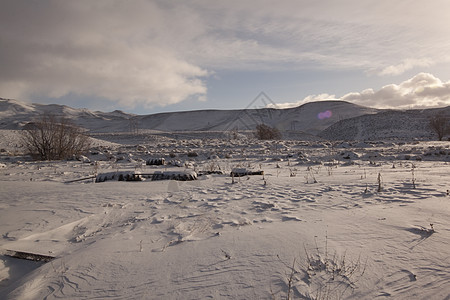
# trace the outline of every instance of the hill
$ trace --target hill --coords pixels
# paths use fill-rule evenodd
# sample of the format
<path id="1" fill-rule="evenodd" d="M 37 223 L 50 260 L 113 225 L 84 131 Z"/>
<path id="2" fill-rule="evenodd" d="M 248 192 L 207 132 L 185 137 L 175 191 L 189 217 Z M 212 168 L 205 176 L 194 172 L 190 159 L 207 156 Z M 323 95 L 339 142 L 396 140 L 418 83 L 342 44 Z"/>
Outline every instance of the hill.
<path id="1" fill-rule="evenodd" d="M 407 111 L 393 110 L 381 111 L 376 114 L 368 114 L 346 119 L 335 123 L 317 135 L 328 140 L 384 140 L 388 139 L 397 140 L 409 140 L 413 139 L 428 140 L 436 139 L 435 134 L 429 125 L 430 118 L 438 114 L 442 114 L 450 116 L 450 107 L 431 109 L 419 110 L 405 110 Z"/>

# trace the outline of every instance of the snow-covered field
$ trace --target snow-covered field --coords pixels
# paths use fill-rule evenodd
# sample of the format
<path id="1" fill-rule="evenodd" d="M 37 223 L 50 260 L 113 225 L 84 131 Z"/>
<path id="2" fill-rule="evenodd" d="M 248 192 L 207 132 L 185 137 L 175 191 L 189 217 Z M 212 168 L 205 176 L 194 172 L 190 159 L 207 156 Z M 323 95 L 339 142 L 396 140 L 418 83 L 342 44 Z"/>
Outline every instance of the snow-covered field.
<path id="1" fill-rule="evenodd" d="M 98 146 L 80 161 L 34 162 L 13 152 L 12 137 L 3 140 L 0 162 L 0 248 L 4 255 L 9 250 L 37 253 L 56 257 L 47 263 L 22 260 L 0 255 L 0 299 L 249 299 L 413 299 L 450 299 L 450 147 L 450 142 L 378 143 L 345 143 L 201 139 L 181 140 L 159 137 L 142 141 L 128 136 L 122 141 L 115 135 L 102 146 Z M 199 178 L 193 181 L 149 180 L 135 182 L 113 181 L 94 183 L 92 178 L 66 183 L 96 174 L 123 171 L 147 173 L 187 170 L 197 172 Z M 233 168 L 264 171 L 264 175 L 229 177 Z M 146 160 L 165 158 L 166 166 L 145 165 Z M 221 171 L 225 174 L 209 173 L 205 171 Z"/>

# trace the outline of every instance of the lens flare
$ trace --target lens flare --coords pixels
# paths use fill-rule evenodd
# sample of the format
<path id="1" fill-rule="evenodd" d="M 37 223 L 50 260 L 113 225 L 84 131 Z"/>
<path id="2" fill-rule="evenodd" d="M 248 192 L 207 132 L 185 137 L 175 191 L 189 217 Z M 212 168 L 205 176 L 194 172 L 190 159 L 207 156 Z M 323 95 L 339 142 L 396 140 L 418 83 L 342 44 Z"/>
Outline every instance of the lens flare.
<path id="1" fill-rule="evenodd" d="M 332 116 L 332 112 L 329 110 L 324 111 L 326 112 L 320 112 L 317 116 L 319 120 L 322 120 L 330 118 Z"/>

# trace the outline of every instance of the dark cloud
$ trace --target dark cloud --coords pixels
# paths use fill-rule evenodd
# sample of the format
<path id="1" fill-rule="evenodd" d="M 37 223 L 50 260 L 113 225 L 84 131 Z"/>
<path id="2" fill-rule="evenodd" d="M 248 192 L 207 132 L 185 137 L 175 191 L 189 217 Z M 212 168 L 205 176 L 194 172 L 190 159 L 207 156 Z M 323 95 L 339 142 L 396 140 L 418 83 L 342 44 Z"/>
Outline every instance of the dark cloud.
<path id="1" fill-rule="evenodd" d="M 125 106 L 132 107 L 137 104 L 152 105 L 165 105 L 179 102 L 191 96 L 202 96 L 206 94 L 206 87 L 203 79 L 207 74 L 206 70 L 185 60 L 174 51 L 158 39 L 165 33 L 161 19 L 171 19 L 169 14 L 150 1 L 133 1 L 133 6 L 123 1 L 47 1 L 6 1 L 1 9 L 0 43 L 2 47 L 0 58 L 2 69 L 0 77 L 0 88 L 2 96 L 23 99 L 28 99 L 34 96 L 62 97 L 70 93 L 75 93 L 85 96 L 95 96 L 113 100 Z"/>

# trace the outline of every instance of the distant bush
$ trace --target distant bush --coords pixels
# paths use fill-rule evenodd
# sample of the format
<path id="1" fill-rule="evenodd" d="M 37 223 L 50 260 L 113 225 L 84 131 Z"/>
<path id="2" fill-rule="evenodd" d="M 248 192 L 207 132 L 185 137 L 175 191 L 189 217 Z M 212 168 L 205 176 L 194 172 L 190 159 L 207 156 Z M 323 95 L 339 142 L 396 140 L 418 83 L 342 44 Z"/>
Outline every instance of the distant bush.
<path id="1" fill-rule="evenodd" d="M 82 154 L 89 148 L 90 144 L 89 137 L 84 133 L 83 129 L 77 126 L 67 119 L 62 117 L 57 117 L 50 114 L 44 114 L 35 121 L 27 124 L 23 130 L 23 141 L 30 154 L 34 159 L 41 160 L 59 160 L 71 158 L 76 155 Z"/>
<path id="2" fill-rule="evenodd" d="M 430 120 L 430 126 L 433 131 L 437 134 L 439 142 L 440 140 L 441 142 L 443 138 L 446 134 L 450 133 L 450 125 L 449 118 L 441 114 L 440 114 L 433 116 Z"/>
<path id="3" fill-rule="evenodd" d="M 274 140 L 281 139 L 282 136 L 280 131 L 277 128 L 268 126 L 264 124 L 260 124 L 256 126 L 255 135 L 255 137 L 260 140 Z"/>

